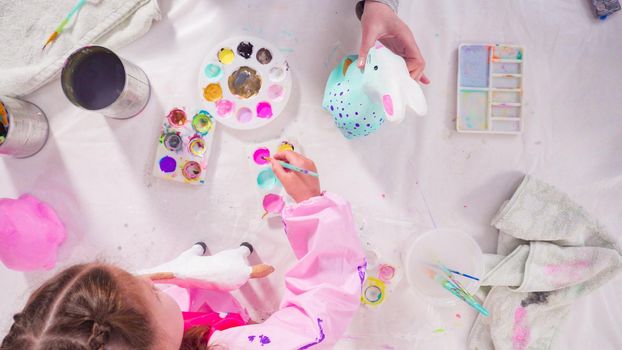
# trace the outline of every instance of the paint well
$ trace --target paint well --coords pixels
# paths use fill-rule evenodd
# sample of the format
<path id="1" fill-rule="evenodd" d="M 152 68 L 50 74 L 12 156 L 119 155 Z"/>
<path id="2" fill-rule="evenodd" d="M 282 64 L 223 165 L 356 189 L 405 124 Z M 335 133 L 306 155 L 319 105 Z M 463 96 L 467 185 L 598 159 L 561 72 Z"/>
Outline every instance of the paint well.
<path id="1" fill-rule="evenodd" d="M 269 64 L 272 60 L 272 54 L 269 49 L 264 48 L 260 48 L 262 49 L 259 49 L 256 55 L 256 59 L 262 64 Z"/>
<path id="2" fill-rule="evenodd" d="M 487 109 L 488 93 L 485 91 L 460 91 L 460 112 L 459 119 L 460 129 L 473 130 L 487 130 Z"/>
<path id="3" fill-rule="evenodd" d="M 248 99 L 258 94 L 262 86 L 262 78 L 255 69 L 247 66 L 242 66 L 233 72 L 228 79 L 228 87 L 232 94 L 242 99 Z"/>
<path id="4" fill-rule="evenodd" d="M 259 147 L 253 154 L 253 159 L 256 164 L 260 165 L 264 165 L 269 163 L 269 161 L 263 158 L 270 157 L 270 151 L 268 148 L 264 147 Z"/>
<path id="5" fill-rule="evenodd" d="M 285 70 L 281 67 L 272 67 L 269 72 L 269 76 L 270 80 L 276 82 L 280 82 L 284 80 L 286 75 L 286 74 Z"/>
<path id="6" fill-rule="evenodd" d="M 279 214 L 283 209 L 285 205 L 285 203 L 282 197 L 278 195 L 274 194 L 268 194 L 264 197 L 263 202 L 263 206 L 264 210 L 268 213 Z"/>
<path id="7" fill-rule="evenodd" d="M 182 141 L 181 137 L 177 134 L 169 134 L 165 136 L 164 141 L 164 146 L 169 150 L 175 152 L 181 150 L 182 146 Z"/>
<path id="8" fill-rule="evenodd" d="M 460 48 L 460 85 L 466 87 L 478 87 L 483 88 L 488 86 L 489 62 L 489 47 L 478 45 L 467 45 Z"/>
<path id="9" fill-rule="evenodd" d="M 278 146 L 277 151 L 277 152 L 292 151 L 296 150 L 295 149 L 294 145 L 286 141 L 284 141 Z"/>
<path id="10" fill-rule="evenodd" d="M 201 138 L 196 138 L 191 141 L 190 142 L 188 148 L 190 152 L 191 153 L 196 156 L 202 157 L 206 151 L 206 146 L 205 141 Z"/>
<path id="11" fill-rule="evenodd" d="M 269 190 L 275 187 L 278 181 L 276 177 L 271 168 L 266 168 L 259 173 L 257 179 L 257 183 L 258 187 L 264 190 Z"/>
<path id="12" fill-rule="evenodd" d="M 240 42 L 237 48 L 237 53 L 242 57 L 246 59 L 248 59 L 252 56 L 253 50 L 253 44 L 248 41 L 242 41 L 244 42 Z"/>
<path id="13" fill-rule="evenodd" d="M 186 123 L 187 119 L 186 114 L 183 110 L 179 109 L 175 109 L 171 110 L 168 115 L 167 118 L 170 124 L 174 126 L 182 126 Z"/>
<path id="14" fill-rule="evenodd" d="M 281 85 L 277 84 L 272 84 L 268 89 L 268 95 L 269 99 L 275 101 L 279 101 L 283 99 L 284 95 L 284 89 Z"/>
<path id="15" fill-rule="evenodd" d="M 207 111 L 201 111 L 194 116 L 192 122 L 192 126 L 195 131 L 201 135 L 205 135 L 211 131 L 213 127 L 213 123 Z"/>
<path id="16" fill-rule="evenodd" d="M 222 89 L 219 83 L 211 83 L 204 88 L 203 94 L 205 99 L 209 102 L 214 102 L 220 100 L 222 97 Z"/>
<path id="17" fill-rule="evenodd" d="M 222 70 L 218 65 L 211 63 L 205 67 L 204 72 L 205 76 L 210 79 L 215 79 L 215 80 L 219 79 L 222 74 Z"/>
<path id="18" fill-rule="evenodd" d="M 176 160 L 173 158 L 169 156 L 164 156 L 166 157 L 161 158 L 159 162 L 159 166 L 161 171 L 165 173 L 171 173 L 175 171 L 177 164 Z"/>
<path id="19" fill-rule="evenodd" d="M 201 167 L 199 163 L 195 161 L 188 161 L 184 166 L 182 170 L 182 173 L 185 178 L 192 181 L 198 180 L 200 175 L 202 171 Z"/>
<path id="20" fill-rule="evenodd" d="M 234 61 L 235 56 L 234 52 L 229 48 L 221 48 L 217 55 L 219 62 L 223 63 L 224 64 L 230 64 Z"/>
<path id="21" fill-rule="evenodd" d="M 238 110 L 236 114 L 236 119 L 241 123 L 247 123 L 251 121 L 253 117 L 253 111 L 246 107 L 243 107 Z"/>
<path id="22" fill-rule="evenodd" d="M 271 103 L 264 101 L 257 104 L 257 109 L 256 107 L 257 112 L 257 116 L 260 118 L 267 119 L 272 117 L 273 115 Z"/>
<path id="23" fill-rule="evenodd" d="M 219 117 L 226 117 L 230 116 L 234 108 L 234 104 L 232 101 L 225 99 L 220 99 L 216 104 L 216 112 Z"/>

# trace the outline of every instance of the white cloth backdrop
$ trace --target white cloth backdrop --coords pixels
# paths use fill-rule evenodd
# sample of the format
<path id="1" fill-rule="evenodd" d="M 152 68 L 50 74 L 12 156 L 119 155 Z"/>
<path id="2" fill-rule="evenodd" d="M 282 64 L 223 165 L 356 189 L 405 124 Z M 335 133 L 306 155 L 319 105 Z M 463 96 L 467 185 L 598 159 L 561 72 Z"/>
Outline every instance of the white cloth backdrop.
<path id="1" fill-rule="evenodd" d="M 284 271 L 294 260 L 278 220 L 261 221 L 260 197 L 254 185 L 255 171 L 248 157 L 255 144 L 292 137 L 300 142 L 305 153 L 318 163 L 324 189 L 342 194 L 351 200 L 365 245 L 385 261 L 397 262 L 405 241 L 431 227 L 432 221 L 423 202 L 424 195 L 436 226 L 455 226 L 471 234 L 486 252 L 494 252 L 497 234 L 488 224 L 503 200 L 509 198 L 524 173 L 531 173 L 569 193 L 620 239 L 622 222 L 622 12 L 602 22 L 593 19 L 588 0 L 471 0 L 403 1 L 399 12 L 415 33 L 428 64 L 426 71 L 433 83 L 424 90 L 431 110 L 426 118 L 409 117 L 400 127 L 387 125 L 378 133 L 362 140 L 346 141 L 320 106 L 326 75 L 343 54 L 357 51 L 360 30 L 351 1 L 270 1 L 162 0 L 163 19 L 145 36 L 118 53 L 141 66 L 150 78 L 154 90 L 145 112 L 130 120 L 110 120 L 75 108 L 64 98 L 58 80 L 27 97 L 44 109 L 50 119 L 51 136 L 45 148 L 32 159 L 0 161 L 0 197 L 11 197 L 30 192 L 53 206 L 66 223 L 69 238 L 61 250 L 57 269 L 97 258 L 129 268 L 150 266 L 171 258 L 201 238 L 215 251 L 233 247 L 246 240 L 255 244 L 259 259 L 274 264 L 279 270 L 265 281 L 254 281 L 237 293 L 256 319 L 264 318 L 279 305 Z M 239 132 L 217 129 L 207 185 L 199 188 L 160 181 L 149 176 L 161 119 L 174 106 L 196 106 L 198 67 L 206 51 L 224 37 L 250 34 L 272 41 L 289 57 L 295 88 L 284 116 L 269 126 L 255 132 Z M 526 48 L 524 131 L 523 136 L 465 135 L 454 132 L 457 45 L 464 42 L 499 42 L 523 44 Z M 339 349 L 462 349 L 475 313 L 464 306 L 434 312 L 415 299 L 403 278 L 379 309 L 362 309 Z M 574 305 L 556 343 L 556 349 L 622 349 L 622 330 L 619 326 L 621 277 Z M 0 335 L 8 329 L 11 314 L 23 306 L 28 293 L 53 272 L 19 273 L 0 267 Z M 424 327 L 446 327 L 445 333 L 433 333 Z M 451 318 L 459 311 L 461 320 Z"/>

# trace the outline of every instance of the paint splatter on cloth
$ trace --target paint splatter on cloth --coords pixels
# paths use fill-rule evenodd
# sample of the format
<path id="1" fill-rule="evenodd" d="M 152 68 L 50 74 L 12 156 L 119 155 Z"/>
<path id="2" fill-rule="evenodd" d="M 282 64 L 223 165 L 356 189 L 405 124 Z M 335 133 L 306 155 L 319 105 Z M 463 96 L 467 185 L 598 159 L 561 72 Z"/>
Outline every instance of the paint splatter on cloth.
<path id="1" fill-rule="evenodd" d="M 565 195 L 553 187 L 527 175 L 509 202 L 503 206 L 491 222 L 500 231 L 497 254 L 505 257 L 481 280 L 482 286 L 492 286 L 484 304 L 494 318 L 494 322 L 484 321 L 482 316 L 478 316 L 469 336 L 469 348 L 483 350 L 502 349 L 525 350 L 535 348 L 549 349 L 559 328 L 573 303 L 578 297 L 590 293 L 615 276 L 622 268 L 622 250 L 617 244 L 592 217 Z"/>

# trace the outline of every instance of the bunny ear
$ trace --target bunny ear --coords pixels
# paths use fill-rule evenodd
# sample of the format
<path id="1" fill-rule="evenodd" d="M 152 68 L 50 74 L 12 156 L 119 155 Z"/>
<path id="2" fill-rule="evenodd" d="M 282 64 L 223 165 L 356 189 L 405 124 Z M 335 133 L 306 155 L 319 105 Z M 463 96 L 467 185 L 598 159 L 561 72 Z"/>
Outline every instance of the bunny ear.
<path id="1" fill-rule="evenodd" d="M 409 77 L 406 82 L 404 87 L 404 91 L 406 91 L 406 105 L 409 107 L 419 115 L 422 116 L 426 115 L 428 110 L 426 99 L 420 86 L 417 82 Z"/>

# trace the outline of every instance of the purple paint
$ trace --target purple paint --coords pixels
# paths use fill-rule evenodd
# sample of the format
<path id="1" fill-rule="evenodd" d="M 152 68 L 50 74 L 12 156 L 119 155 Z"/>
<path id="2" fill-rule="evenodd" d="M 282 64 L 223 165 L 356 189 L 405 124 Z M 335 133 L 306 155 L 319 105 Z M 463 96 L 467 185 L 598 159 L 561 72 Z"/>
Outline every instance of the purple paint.
<path id="1" fill-rule="evenodd" d="M 177 163 L 175 159 L 169 156 L 164 156 L 166 157 L 161 158 L 159 162 L 159 165 L 162 172 L 169 173 L 174 172 L 176 168 Z"/>
<path id="2" fill-rule="evenodd" d="M 256 337 L 257 336 L 252 335 L 254 336 L 248 336 L 248 338 L 249 342 L 250 342 L 252 343 Z"/>
<path id="3" fill-rule="evenodd" d="M 361 283 L 361 287 L 364 283 L 365 277 L 367 265 L 367 263 L 366 259 L 365 259 L 363 264 L 357 267 L 359 276 Z"/>
<path id="4" fill-rule="evenodd" d="M 260 334 L 259 339 L 261 346 L 263 346 L 271 343 L 270 337 L 261 335 Z"/>
<path id="5" fill-rule="evenodd" d="M 317 318 L 318 328 L 319 326 L 320 333 L 319 337 L 312 343 L 306 345 L 298 349 L 299 350 L 303 350 L 307 349 L 311 347 L 319 344 L 325 340 L 325 334 L 322 326 L 323 320 L 319 318 Z"/>

